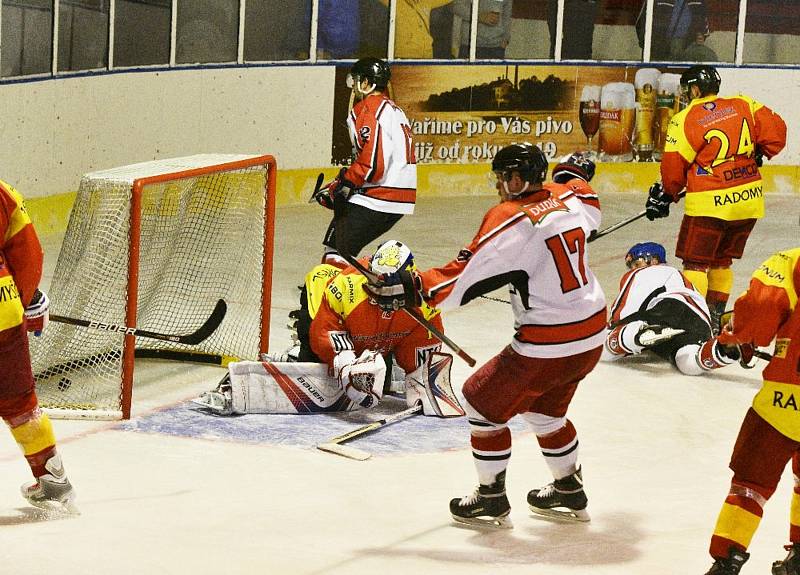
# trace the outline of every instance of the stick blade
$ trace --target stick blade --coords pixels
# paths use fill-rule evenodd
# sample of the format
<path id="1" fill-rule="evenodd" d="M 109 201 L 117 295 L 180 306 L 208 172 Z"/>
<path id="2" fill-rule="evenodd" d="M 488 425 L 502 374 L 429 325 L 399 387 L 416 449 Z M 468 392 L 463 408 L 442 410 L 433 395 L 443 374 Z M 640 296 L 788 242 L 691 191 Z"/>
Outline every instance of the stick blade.
<path id="1" fill-rule="evenodd" d="M 219 326 L 223 320 L 227 312 L 227 305 L 224 299 L 219 299 L 216 304 L 214 309 L 209 317 L 202 326 L 192 333 L 180 337 L 179 343 L 190 345 L 197 345 L 209 337 Z"/>
<path id="2" fill-rule="evenodd" d="M 365 451 L 352 447 L 340 444 L 327 442 L 327 443 L 317 444 L 316 448 L 323 451 L 339 455 L 351 459 L 362 461 L 367 460 L 371 458 L 371 454 Z"/>

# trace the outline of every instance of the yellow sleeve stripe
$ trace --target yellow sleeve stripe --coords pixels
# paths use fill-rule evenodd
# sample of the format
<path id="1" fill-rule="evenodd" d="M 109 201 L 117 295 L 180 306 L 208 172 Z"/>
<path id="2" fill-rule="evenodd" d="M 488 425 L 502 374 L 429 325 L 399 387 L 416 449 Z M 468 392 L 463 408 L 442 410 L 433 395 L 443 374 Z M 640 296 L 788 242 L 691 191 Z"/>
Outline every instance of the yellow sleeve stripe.
<path id="1" fill-rule="evenodd" d="M 776 253 L 763 263 L 753 274 L 753 278 L 757 279 L 767 286 L 773 286 L 781 289 L 785 291 L 789 300 L 791 310 L 795 310 L 798 296 L 794 282 L 794 270 L 800 256 L 800 248 L 799 248 Z"/>
<path id="2" fill-rule="evenodd" d="M 26 456 L 33 455 L 55 445 L 55 438 L 49 417 L 41 412 L 38 416 L 17 427 L 11 429 L 12 434 Z"/>
<path id="3" fill-rule="evenodd" d="M 692 147 L 686 135 L 684 126 L 686 121 L 687 113 L 692 107 L 689 107 L 674 115 L 670 121 L 666 137 L 665 152 L 677 152 L 687 163 L 692 163 L 696 156 L 696 152 Z"/>
<path id="4" fill-rule="evenodd" d="M 22 229 L 27 225 L 32 223 L 24 207 L 24 200 L 20 193 L 10 185 L 0 179 L 0 185 L 4 187 L 5 191 L 9 193 L 16 203 L 16 207 L 11 216 L 5 236 L 6 241 L 15 236 Z"/>

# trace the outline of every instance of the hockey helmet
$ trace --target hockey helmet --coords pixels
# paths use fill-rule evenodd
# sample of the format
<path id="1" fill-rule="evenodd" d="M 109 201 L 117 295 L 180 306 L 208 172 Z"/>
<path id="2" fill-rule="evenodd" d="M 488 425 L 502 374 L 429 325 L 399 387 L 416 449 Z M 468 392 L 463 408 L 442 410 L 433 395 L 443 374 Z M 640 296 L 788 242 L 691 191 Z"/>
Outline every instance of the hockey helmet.
<path id="1" fill-rule="evenodd" d="M 391 76 L 391 71 L 389 65 L 383 60 L 373 57 L 365 57 L 355 62 L 351 68 L 347 76 L 347 86 L 352 89 L 355 86 L 359 86 L 362 80 L 367 80 L 374 87 L 369 90 L 370 92 L 374 89 L 383 90 L 387 87 Z"/>
<path id="2" fill-rule="evenodd" d="M 553 170 L 552 175 L 552 180 L 557 183 L 566 184 L 570 179 L 579 178 L 587 182 L 591 181 L 595 173 L 595 164 L 590 158 L 588 152 L 581 151 L 577 151 L 562 158 Z"/>
<path id="3" fill-rule="evenodd" d="M 512 144 L 501 149 L 496 153 L 492 162 L 492 172 L 501 174 L 504 181 L 509 181 L 512 177 L 514 171 L 518 172 L 524 181 L 534 183 L 542 183 L 546 178 L 548 167 L 547 159 L 541 149 L 530 143 L 526 143 Z"/>
<path id="4" fill-rule="evenodd" d="M 636 244 L 630 248 L 625 257 L 626 268 L 631 269 L 637 261 L 641 260 L 648 265 L 655 263 L 666 263 L 666 250 L 662 245 L 654 242 L 644 242 Z M 653 262 L 654 258 L 657 258 L 658 262 Z"/>
<path id="5" fill-rule="evenodd" d="M 373 255 L 370 260 L 370 270 L 376 274 L 386 274 L 406 270 L 412 271 L 416 269 L 413 255 L 409 247 L 401 242 L 394 240 L 388 240 L 379 246 Z"/>
<path id="6" fill-rule="evenodd" d="M 691 86 L 696 85 L 700 90 L 701 96 L 705 96 L 718 93 L 720 88 L 721 80 L 719 73 L 715 67 L 708 65 L 693 65 L 681 74 L 680 83 L 682 94 L 689 100 Z"/>

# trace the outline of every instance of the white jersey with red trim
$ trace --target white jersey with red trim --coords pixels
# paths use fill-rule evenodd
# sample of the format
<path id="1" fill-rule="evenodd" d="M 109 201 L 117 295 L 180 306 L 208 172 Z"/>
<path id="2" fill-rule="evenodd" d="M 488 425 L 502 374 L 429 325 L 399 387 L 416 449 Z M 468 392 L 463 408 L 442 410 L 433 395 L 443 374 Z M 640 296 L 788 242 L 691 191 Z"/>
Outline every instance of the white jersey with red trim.
<path id="1" fill-rule="evenodd" d="M 652 309 L 656 304 L 666 299 L 674 299 L 680 301 L 708 323 L 709 319 L 709 309 L 704 298 L 692 285 L 679 270 L 666 264 L 659 264 L 630 270 L 620 279 L 620 292 L 611 307 L 610 312 L 609 324 L 614 325 L 636 312 Z"/>
<path id="2" fill-rule="evenodd" d="M 571 356 L 602 346 L 605 337 L 606 301 L 601 286 L 589 267 L 585 243 L 592 231 L 600 226 L 600 208 L 597 196 L 585 182 L 573 179 L 568 185 L 546 183 L 542 190 L 530 195 L 503 202 L 488 211 L 473 241 L 454 260 L 442 267 L 421 272 L 424 296 L 442 310 L 456 307 L 504 285 L 509 285 L 516 332 L 511 345 L 516 352 L 529 357 L 550 358 Z"/>
<path id="3" fill-rule="evenodd" d="M 409 121 L 402 109 L 382 93 L 365 97 L 355 105 L 349 114 L 347 122 L 355 157 L 354 161 L 344 174 L 345 178 L 360 188 L 359 192 L 351 197 L 349 201 L 376 211 L 399 214 L 412 214 L 414 210 L 417 181 L 416 162 Z"/>

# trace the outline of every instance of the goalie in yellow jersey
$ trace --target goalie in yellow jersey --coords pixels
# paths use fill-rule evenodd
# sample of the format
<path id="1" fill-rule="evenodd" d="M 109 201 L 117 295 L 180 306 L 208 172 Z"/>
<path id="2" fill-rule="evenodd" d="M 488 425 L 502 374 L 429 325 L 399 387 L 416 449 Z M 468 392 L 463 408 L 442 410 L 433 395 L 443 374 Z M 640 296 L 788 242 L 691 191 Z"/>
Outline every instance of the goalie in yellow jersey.
<path id="1" fill-rule="evenodd" d="M 381 309 L 365 289 L 367 278 L 351 267 L 340 271 L 333 266 L 321 264 L 307 274 L 298 321 L 299 348 L 291 353 L 264 357 L 264 362 L 238 362 L 230 364 L 228 375 L 216 390 L 204 394 L 195 402 L 219 414 L 252 413 L 318 413 L 375 407 L 383 396 L 387 364 L 383 357 L 391 353 L 405 376 L 402 384 L 409 407 L 421 401 L 425 415 L 451 416 L 464 414 L 452 390 L 449 376 L 452 356 L 440 353 L 442 342 L 403 311 L 386 311 Z M 408 247 L 399 241 L 391 240 L 382 243 L 366 264 L 373 273 L 381 274 L 414 267 L 413 255 Z M 417 311 L 443 332 L 441 316 L 435 308 L 422 304 Z"/>
<path id="2" fill-rule="evenodd" d="M 43 254 L 40 242 L 30 219 L 24 208 L 22 197 L 14 188 L 0 181 L 0 373 L 0 414 L 20 447 L 32 471 L 34 481 L 22 486 L 22 494 L 31 504 L 42 508 L 75 512 L 74 501 L 75 493 L 65 473 L 60 456 L 56 450 L 55 439 L 49 417 L 40 410 L 35 390 L 29 351 L 28 330 L 38 336 L 47 324 L 49 300 L 38 288 L 42 272 Z"/>

